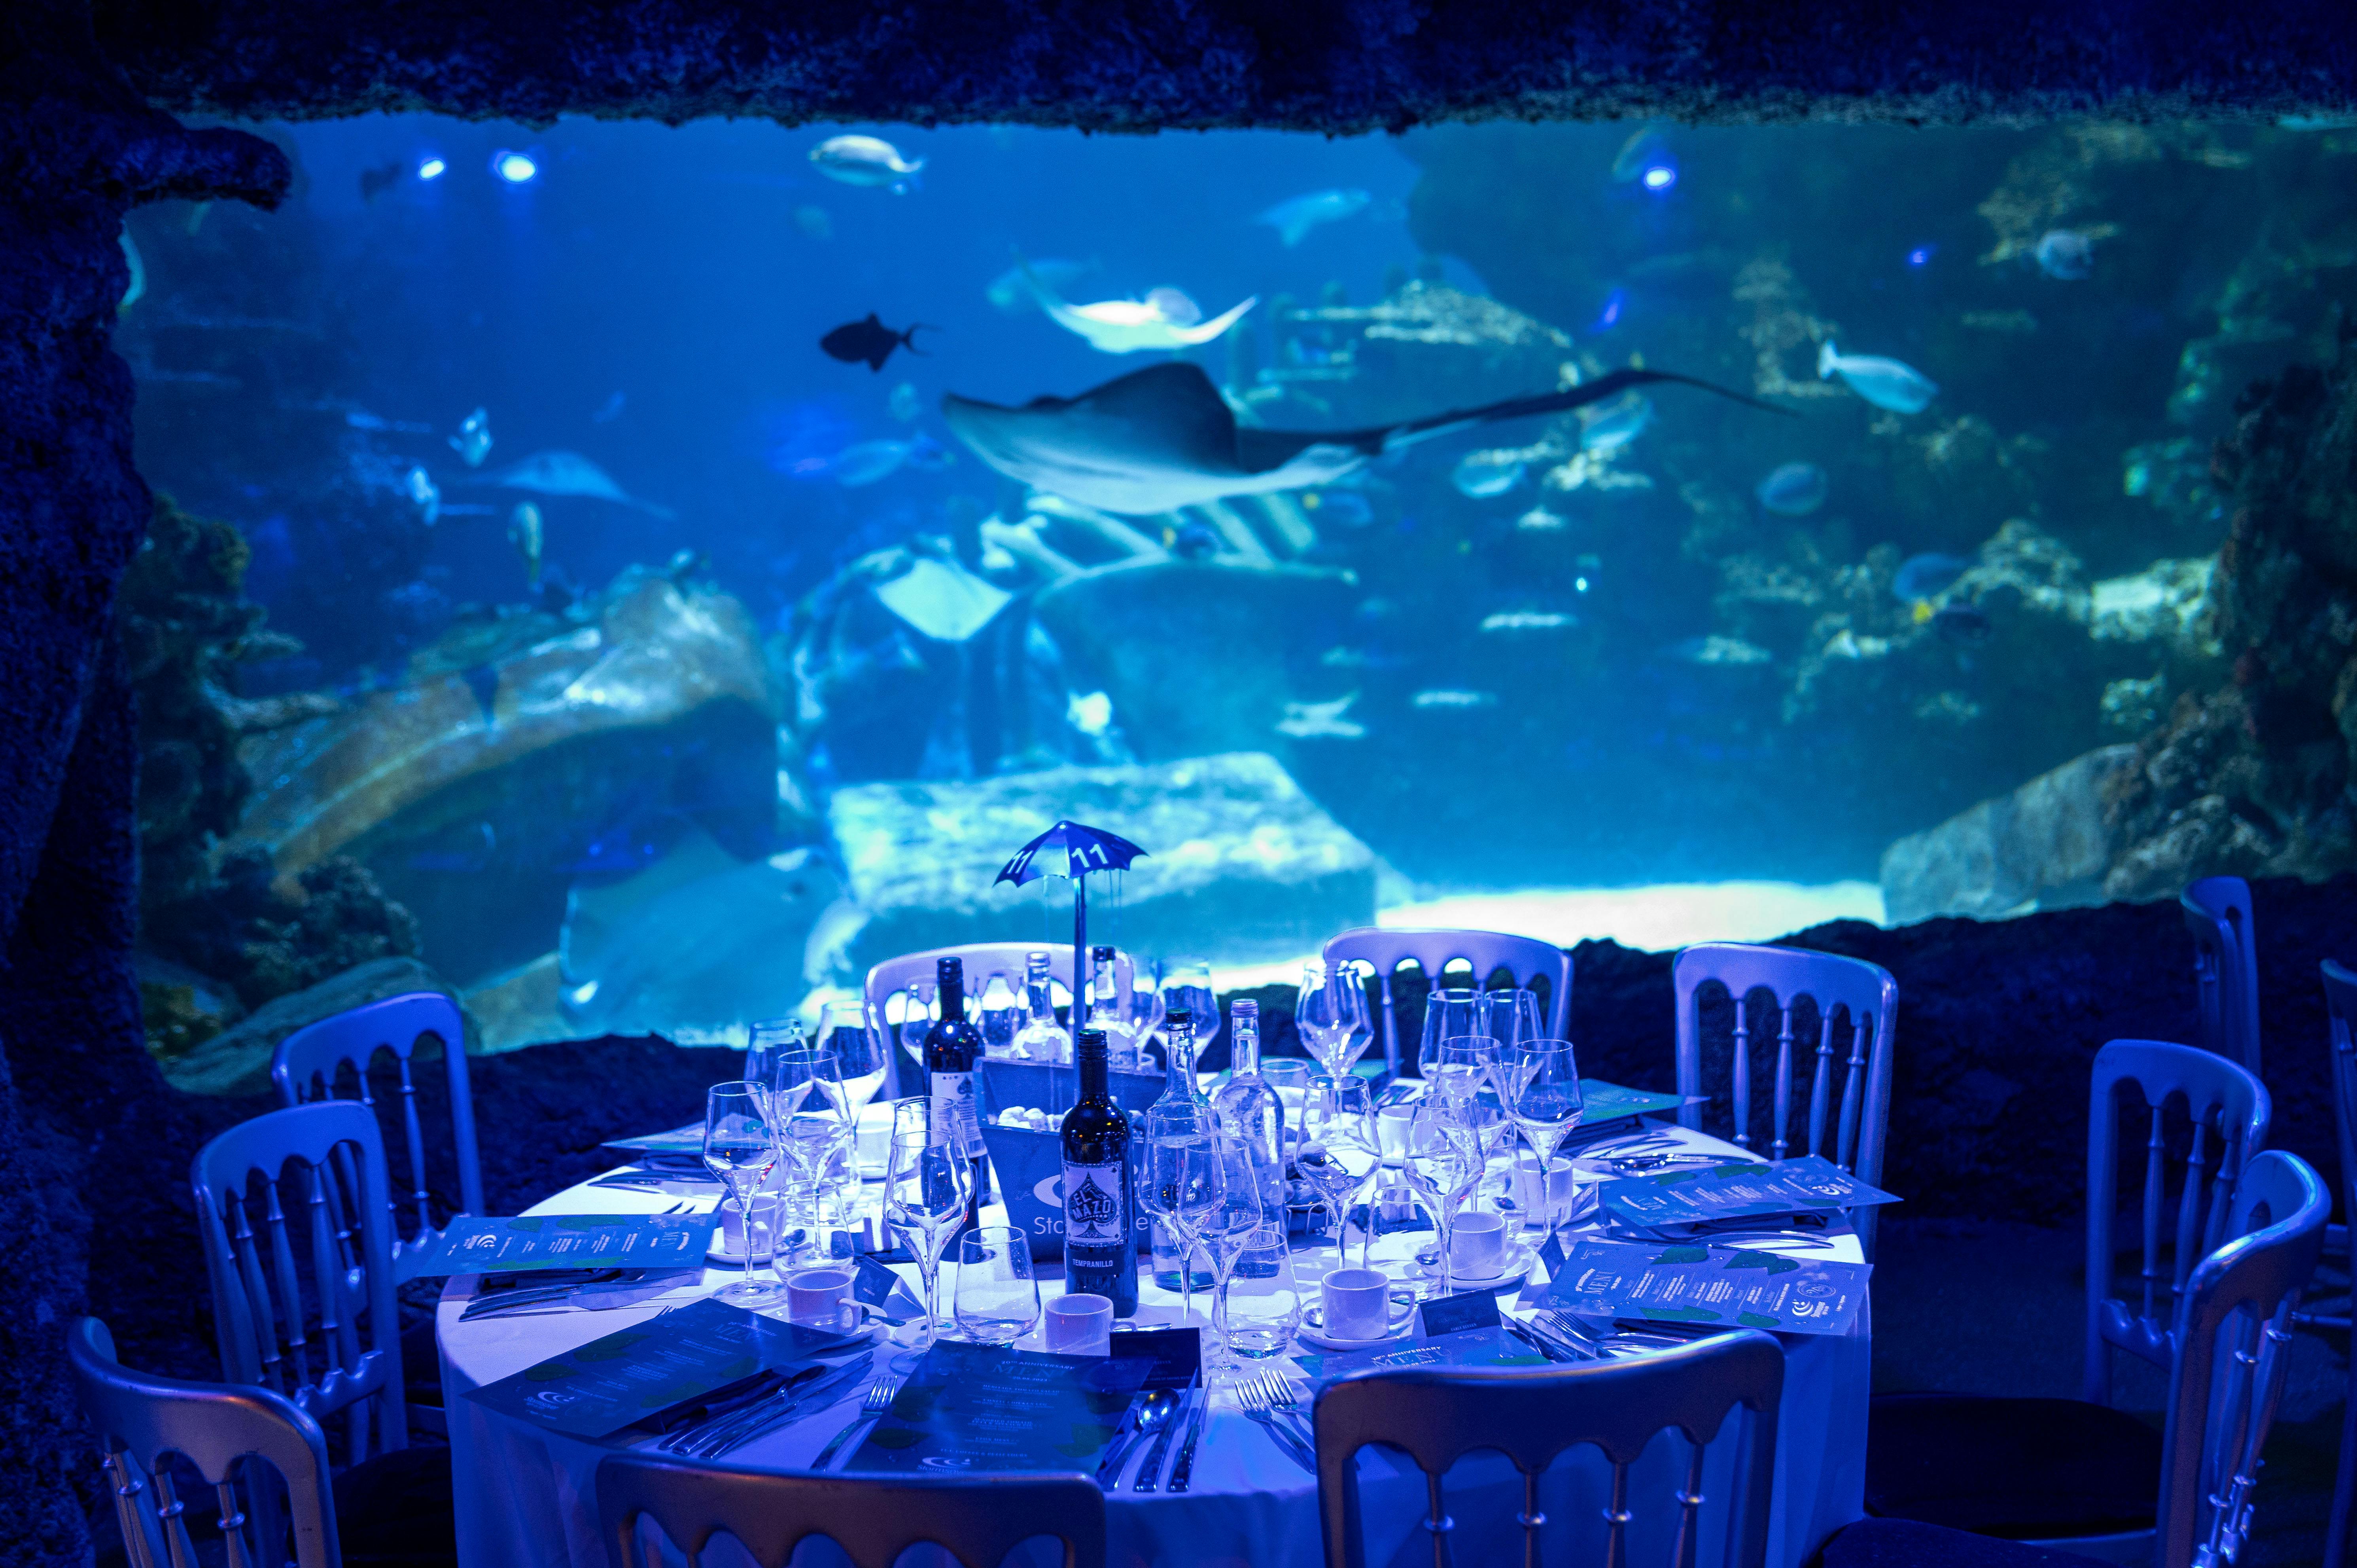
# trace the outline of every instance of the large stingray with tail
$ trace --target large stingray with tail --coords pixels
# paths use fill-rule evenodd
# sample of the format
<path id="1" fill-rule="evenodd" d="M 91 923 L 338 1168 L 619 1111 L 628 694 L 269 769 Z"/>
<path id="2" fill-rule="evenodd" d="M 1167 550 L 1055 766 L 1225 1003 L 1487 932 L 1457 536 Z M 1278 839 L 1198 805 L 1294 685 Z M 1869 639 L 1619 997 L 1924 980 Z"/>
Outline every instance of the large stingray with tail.
<path id="1" fill-rule="evenodd" d="M 1043 396 L 1014 408 L 947 394 L 942 410 L 952 431 L 991 468 L 1018 481 L 1113 513 L 1153 514 L 1232 497 L 1334 483 L 1386 454 L 1477 425 L 1558 413 L 1609 399 L 1632 387 L 1652 383 L 1684 383 L 1773 413 L 1789 412 L 1706 381 L 1669 371 L 1620 369 L 1576 387 L 1381 426 L 1334 432 L 1290 432 L 1243 426 L 1205 372 L 1196 364 L 1173 360 L 1120 377 L 1072 398 Z"/>

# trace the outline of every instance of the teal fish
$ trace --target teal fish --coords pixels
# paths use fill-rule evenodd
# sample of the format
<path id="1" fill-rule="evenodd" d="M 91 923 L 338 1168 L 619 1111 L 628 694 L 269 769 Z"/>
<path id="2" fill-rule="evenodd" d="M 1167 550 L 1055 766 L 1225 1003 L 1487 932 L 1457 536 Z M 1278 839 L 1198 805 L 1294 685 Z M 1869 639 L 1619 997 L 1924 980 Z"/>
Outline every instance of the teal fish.
<path id="1" fill-rule="evenodd" d="M 1329 188 L 1301 195 L 1278 203 L 1259 215 L 1254 222 L 1275 229 L 1285 247 L 1295 247 L 1315 228 L 1347 219 L 1364 209 L 1372 199 L 1368 191 L 1359 188 Z"/>
<path id="2" fill-rule="evenodd" d="M 1923 409 L 1938 395 L 1939 386 L 1906 363 L 1886 357 L 1841 355 L 1833 340 L 1822 343 L 1817 366 L 1821 380 L 1838 376 L 1858 395 L 1872 405 L 1894 412 L 1911 414 Z"/>

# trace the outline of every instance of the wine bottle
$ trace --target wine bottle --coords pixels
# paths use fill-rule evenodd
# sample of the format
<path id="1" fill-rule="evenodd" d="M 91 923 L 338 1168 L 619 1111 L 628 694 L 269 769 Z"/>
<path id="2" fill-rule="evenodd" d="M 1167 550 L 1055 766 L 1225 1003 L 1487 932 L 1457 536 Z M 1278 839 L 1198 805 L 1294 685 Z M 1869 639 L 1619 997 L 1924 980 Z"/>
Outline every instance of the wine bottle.
<path id="1" fill-rule="evenodd" d="M 1261 1186 L 1267 1224 L 1240 1252 L 1236 1274 L 1247 1279 L 1275 1277 L 1286 1253 L 1285 1113 L 1281 1100 L 1260 1071 L 1258 1005 L 1253 999 L 1240 998 L 1232 1004 L 1230 1016 L 1232 1076 L 1212 1099 L 1223 1127 L 1245 1143 L 1254 1174 Z"/>
<path id="2" fill-rule="evenodd" d="M 1111 1300 L 1117 1318 L 1134 1317 L 1137 1307 L 1137 1273 L 1133 1235 L 1133 1200 L 1127 1159 L 1131 1130 L 1129 1122 L 1110 1093 L 1107 1038 L 1103 1030 L 1092 1028 L 1081 1031 L 1077 1043 L 1078 1099 L 1062 1119 L 1060 1130 L 1065 1225 L 1063 1257 L 1067 1292 L 1101 1294 Z"/>
<path id="3" fill-rule="evenodd" d="M 965 1016 L 962 960 L 943 957 L 936 963 L 940 1015 L 925 1032 L 923 1045 L 931 1103 L 929 1118 L 930 1140 L 935 1145 L 949 1145 L 972 1161 L 974 1180 L 962 1229 L 979 1226 L 979 1209 L 986 1196 L 988 1168 L 976 1111 L 974 1075 L 985 1052 L 981 1033 Z"/>

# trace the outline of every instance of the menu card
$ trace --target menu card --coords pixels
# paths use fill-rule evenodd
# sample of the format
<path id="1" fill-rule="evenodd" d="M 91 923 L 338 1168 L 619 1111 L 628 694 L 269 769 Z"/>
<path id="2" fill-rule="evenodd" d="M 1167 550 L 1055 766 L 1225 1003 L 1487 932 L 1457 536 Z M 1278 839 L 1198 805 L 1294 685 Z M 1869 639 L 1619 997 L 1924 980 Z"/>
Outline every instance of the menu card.
<path id="1" fill-rule="evenodd" d="M 845 1468 L 856 1471 L 913 1473 L 1094 1470 L 1122 1425 L 1130 1404 L 1156 1364 L 1150 1358 L 1075 1357 L 943 1341 L 928 1352 Z"/>
<path id="2" fill-rule="evenodd" d="M 1394 1346 L 1328 1354 L 1298 1354 L 1292 1358 L 1318 1388 L 1348 1373 L 1376 1368 L 1389 1369 L 1427 1366 L 1487 1368 L 1506 1367 L 1544 1367 L 1549 1363 L 1531 1345 L 1497 1326 L 1442 1334 Z"/>
<path id="3" fill-rule="evenodd" d="M 1683 1167 L 1643 1176 L 1611 1179 L 1601 1184 L 1600 1202 L 1609 1215 L 1648 1227 L 1693 1224 L 1738 1218 L 1814 1212 L 1830 1216 L 1846 1208 L 1899 1201 L 1895 1196 L 1862 1183 L 1821 1156 L 1807 1155 L 1771 1164 L 1749 1163 Z"/>
<path id="4" fill-rule="evenodd" d="M 621 1268 L 667 1272 L 701 1267 L 718 1220 L 713 1214 L 694 1215 L 555 1215 L 531 1217 L 457 1217 L 440 1235 L 423 1247 L 404 1247 L 396 1262 L 399 1280 L 477 1273 Z"/>
<path id="5" fill-rule="evenodd" d="M 1640 1090 L 1598 1079 L 1581 1079 L 1582 1102 L 1581 1130 L 1585 1131 L 1600 1123 L 1674 1112 L 1684 1102 L 1678 1094 Z"/>
<path id="6" fill-rule="evenodd" d="M 602 1438 L 760 1372 L 793 1369 L 819 1372 L 817 1359 L 867 1345 L 866 1337 L 835 1334 L 780 1321 L 709 1298 L 598 1339 L 467 1394 L 494 1410 L 577 1437 Z"/>
<path id="7" fill-rule="evenodd" d="M 1846 1334 L 1866 1297 L 1870 1266 L 1797 1258 L 1760 1250 L 1580 1239 L 1570 1248 L 1565 1267 L 1545 1291 L 1544 1303 L 1586 1317 L 1636 1318 L 1815 1335 Z"/>

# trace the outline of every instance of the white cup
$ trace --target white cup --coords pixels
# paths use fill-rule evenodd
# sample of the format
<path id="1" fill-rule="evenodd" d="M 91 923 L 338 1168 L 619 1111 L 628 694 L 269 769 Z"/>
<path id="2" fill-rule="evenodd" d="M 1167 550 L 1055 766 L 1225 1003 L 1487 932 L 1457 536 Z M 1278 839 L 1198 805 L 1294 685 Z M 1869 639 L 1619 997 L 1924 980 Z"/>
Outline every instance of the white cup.
<path id="1" fill-rule="evenodd" d="M 1451 1270 L 1474 1278 L 1491 1278 L 1502 1271 L 1505 1253 L 1506 1222 L 1499 1214 L 1484 1211 L 1471 1211 L 1458 1217 L 1452 1230 L 1450 1255 Z"/>
<path id="2" fill-rule="evenodd" d="M 1070 1355 L 1110 1355 L 1114 1305 L 1108 1297 L 1092 1294 L 1078 1293 L 1057 1296 L 1047 1303 L 1044 1311 L 1044 1346 L 1049 1352 Z"/>
<path id="3" fill-rule="evenodd" d="M 1413 1101 L 1383 1107 L 1376 1116 L 1380 1152 L 1386 1160 L 1397 1160 L 1405 1157 L 1408 1145 L 1409 1130 L 1419 1105 Z"/>
<path id="4" fill-rule="evenodd" d="M 850 1315 L 847 1309 L 854 1277 L 848 1270 L 830 1266 L 801 1269 L 787 1275 L 788 1317 L 794 1323 L 828 1329 L 839 1327 Z"/>
<path id="5" fill-rule="evenodd" d="M 1389 1327 L 1391 1279 L 1379 1270 L 1346 1268 L 1328 1272 L 1321 1282 L 1324 1326 L 1329 1337 L 1350 1339 L 1371 1339 L 1382 1337 Z"/>
<path id="6" fill-rule="evenodd" d="M 1570 1160 L 1558 1157 L 1549 1163 L 1544 1199 L 1539 1187 L 1537 1156 L 1528 1149 L 1519 1152 L 1512 1172 L 1512 1191 L 1516 1206 L 1534 1223 L 1543 1223 L 1549 1215 L 1559 1219 L 1569 1208 L 1577 1193 L 1577 1173 Z"/>
<path id="7" fill-rule="evenodd" d="M 890 1101 L 864 1107 L 855 1134 L 856 1161 L 863 1175 L 869 1171 L 881 1175 L 888 1160 L 892 1122 L 892 1109 Z"/>

